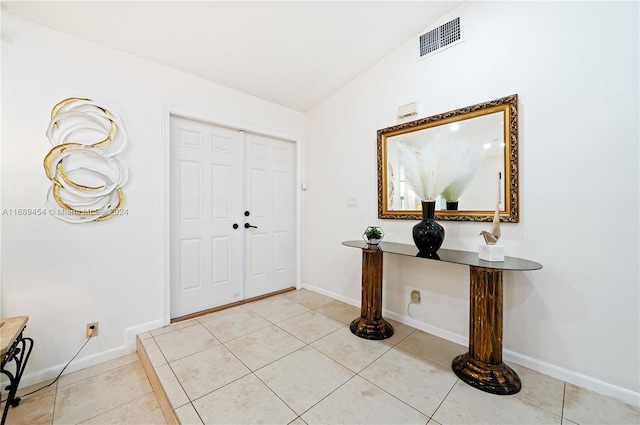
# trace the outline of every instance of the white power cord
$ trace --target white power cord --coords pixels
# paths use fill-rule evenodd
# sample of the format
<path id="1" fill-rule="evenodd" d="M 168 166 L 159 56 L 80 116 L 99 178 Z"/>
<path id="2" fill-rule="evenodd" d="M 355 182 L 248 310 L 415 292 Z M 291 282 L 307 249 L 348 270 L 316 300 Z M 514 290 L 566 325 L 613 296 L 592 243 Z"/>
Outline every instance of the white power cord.
<path id="1" fill-rule="evenodd" d="M 407 309 L 407 313 L 409 317 L 413 318 L 413 317 L 410 312 L 410 306 L 413 304 L 419 304 L 411 301 L 408 304 Z"/>

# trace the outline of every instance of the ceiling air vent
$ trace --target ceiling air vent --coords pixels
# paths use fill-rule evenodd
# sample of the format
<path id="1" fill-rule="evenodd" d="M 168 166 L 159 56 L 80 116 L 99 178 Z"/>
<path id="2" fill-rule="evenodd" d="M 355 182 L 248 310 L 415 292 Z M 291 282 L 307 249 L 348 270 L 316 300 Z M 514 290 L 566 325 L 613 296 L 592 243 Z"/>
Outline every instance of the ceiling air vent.
<path id="1" fill-rule="evenodd" d="M 460 16 L 450 21 L 419 36 L 419 59 L 421 59 L 437 52 L 443 49 L 457 44 L 463 41 L 460 22 Z"/>

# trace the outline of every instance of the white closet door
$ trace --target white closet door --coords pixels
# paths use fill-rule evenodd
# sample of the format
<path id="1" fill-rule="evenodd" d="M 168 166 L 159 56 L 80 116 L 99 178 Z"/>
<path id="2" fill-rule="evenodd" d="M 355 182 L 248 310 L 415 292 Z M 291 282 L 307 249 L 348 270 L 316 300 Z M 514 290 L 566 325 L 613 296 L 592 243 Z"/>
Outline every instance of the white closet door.
<path id="1" fill-rule="evenodd" d="M 182 118 L 171 117 L 171 318 L 178 317 L 240 300 L 242 295 L 242 248 L 243 228 L 233 229 L 234 223 L 240 225 L 239 216 L 242 206 L 242 165 L 240 132 Z"/>
<path id="2" fill-rule="evenodd" d="M 249 298 L 294 286 L 296 282 L 296 199 L 295 195 L 296 169 L 296 152 L 294 143 L 258 135 L 245 133 L 245 210 L 250 214 L 245 218 L 246 222 L 257 227 L 245 229 L 245 297 Z"/>
<path id="3" fill-rule="evenodd" d="M 295 143 L 172 116 L 170 121 L 171 129 L 171 317 L 178 317 L 291 287 L 296 285 L 296 148 Z"/>

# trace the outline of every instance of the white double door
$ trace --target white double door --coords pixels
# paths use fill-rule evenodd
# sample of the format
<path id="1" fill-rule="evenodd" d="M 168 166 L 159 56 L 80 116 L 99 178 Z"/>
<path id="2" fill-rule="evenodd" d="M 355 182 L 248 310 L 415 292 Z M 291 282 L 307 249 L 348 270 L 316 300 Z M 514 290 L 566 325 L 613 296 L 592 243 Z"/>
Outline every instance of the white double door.
<path id="1" fill-rule="evenodd" d="M 171 193 L 171 319 L 294 286 L 296 282 L 296 164 L 295 143 L 179 117 L 172 116 L 170 121 Z"/>

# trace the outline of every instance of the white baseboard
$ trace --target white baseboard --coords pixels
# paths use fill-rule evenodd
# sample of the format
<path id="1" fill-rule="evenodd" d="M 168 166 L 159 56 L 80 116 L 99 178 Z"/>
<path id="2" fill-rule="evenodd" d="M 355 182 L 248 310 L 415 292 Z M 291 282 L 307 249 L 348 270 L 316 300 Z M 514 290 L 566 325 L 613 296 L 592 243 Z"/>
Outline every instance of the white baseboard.
<path id="1" fill-rule="evenodd" d="M 636 407 L 640 407 L 640 393 L 602 381 L 592 377 L 539 360 L 513 351 L 504 349 L 503 354 L 503 359 L 508 362 L 512 362 L 543 374 L 621 401 Z M 460 335 L 412 318 L 406 315 L 383 309 L 383 316 L 436 336 L 461 345 L 468 346 L 468 337 Z M 360 308 L 360 300 L 356 300 L 307 283 L 300 283 L 302 287 Z"/>
<path id="2" fill-rule="evenodd" d="M 394 320 L 412 327 L 430 334 L 464 346 L 468 346 L 468 337 L 460 335 L 412 318 L 405 315 L 401 315 L 391 311 L 383 309 L 383 316 Z"/>
<path id="3" fill-rule="evenodd" d="M 160 328 L 164 326 L 163 319 L 159 319 L 152 321 L 141 324 L 127 328 L 124 331 L 125 346 L 132 352 L 137 349 L 136 337 L 140 334 L 146 332 Z"/>
<path id="4" fill-rule="evenodd" d="M 636 407 L 640 407 L 640 393 L 599 380 L 595 378 L 530 357 L 504 348 L 503 353 L 503 360 L 523 366 L 540 373 L 598 393 L 621 401 Z"/>
<path id="5" fill-rule="evenodd" d="M 124 341 L 123 345 L 104 351 L 84 357 L 78 358 L 72 361 L 64 372 L 64 375 L 117 358 L 136 351 L 136 335 L 145 332 L 162 327 L 162 319 L 157 320 L 126 328 L 123 335 Z M 24 374 L 21 379 L 19 388 L 23 388 L 56 378 L 67 362 L 58 365 Z"/>
<path id="6" fill-rule="evenodd" d="M 347 297 L 340 294 L 335 293 L 313 285 L 305 283 L 301 283 L 300 286 L 302 288 L 308 289 L 312 291 L 335 299 L 344 302 L 348 304 L 360 308 L 360 300 Z"/>

